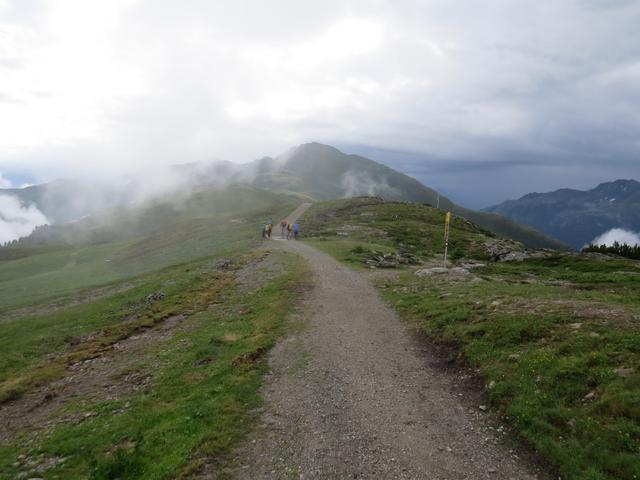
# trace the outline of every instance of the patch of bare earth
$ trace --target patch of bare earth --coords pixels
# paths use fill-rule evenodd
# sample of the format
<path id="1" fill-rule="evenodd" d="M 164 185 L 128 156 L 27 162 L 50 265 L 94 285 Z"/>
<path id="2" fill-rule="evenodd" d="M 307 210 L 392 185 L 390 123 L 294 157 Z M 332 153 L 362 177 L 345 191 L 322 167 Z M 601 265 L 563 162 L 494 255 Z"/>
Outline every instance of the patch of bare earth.
<path id="1" fill-rule="evenodd" d="M 8 443 L 14 440 L 19 433 L 37 432 L 65 423 L 79 423 L 96 414 L 92 412 L 79 413 L 65 412 L 64 407 L 73 401 L 81 399 L 87 402 L 117 400 L 123 398 L 128 394 L 146 389 L 151 384 L 154 372 L 157 368 L 157 360 L 147 355 L 147 349 L 153 345 L 173 337 L 185 318 L 182 314 L 168 318 L 159 324 L 136 333 L 116 343 L 94 358 L 84 360 L 68 366 L 66 375 L 60 379 L 29 391 L 19 398 L 0 406 L 0 443 Z M 124 412 L 120 410 L 111 413 L 115 415 Z"/>
<path id="2" fill-rule="evenodd" d="M 506 312 L 513 313 L 524 312 L 542 315 L 561 312 L 568 312 L 576 320 L 594 321 L 596 323 L 604 325 L 614 325 L 618 328 L 637 329 L 640 319 L 640 313 L 629 310 L 623 306 L 575 299 L 518 299 L 504 304 L 498 300 L 496 304 L 502 314 Z"/>
<path id="3" fill-rule="evenodd" d="M 280 275 L 284 270 L 283 264 L 266 250 L 260 252 L 260 256 L 254 261 L 250 263 L 237 272 L 236 278 L 239 291 L 246 294 L 250 293 L 261 287 L 266 282 Z"/>

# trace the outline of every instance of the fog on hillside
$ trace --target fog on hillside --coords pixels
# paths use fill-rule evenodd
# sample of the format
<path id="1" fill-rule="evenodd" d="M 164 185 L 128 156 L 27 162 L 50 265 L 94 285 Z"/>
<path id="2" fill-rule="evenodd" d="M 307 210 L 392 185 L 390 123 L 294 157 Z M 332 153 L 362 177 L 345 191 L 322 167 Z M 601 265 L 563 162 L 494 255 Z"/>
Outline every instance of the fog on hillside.
<path id="1" fill-rule="evenodd" d="M 620 228 L 613 228 L 594 239 L 590 244 L 597 245 L 601 245 L 612 246 L 614 243 L 625 244 L 632 246 L 636 245 L 640 245 L 640 233 L 634 232 Z"/>
<path id="2" fill-rule="evenodd" d="M 28 235 L 33 231 L 35 227 L 49 223 L 48 219 L 45 216 L 36 206 L 32 205 L 24 206 L 16 197 L 8 195 L 0 195 L 0 245 Z"/>

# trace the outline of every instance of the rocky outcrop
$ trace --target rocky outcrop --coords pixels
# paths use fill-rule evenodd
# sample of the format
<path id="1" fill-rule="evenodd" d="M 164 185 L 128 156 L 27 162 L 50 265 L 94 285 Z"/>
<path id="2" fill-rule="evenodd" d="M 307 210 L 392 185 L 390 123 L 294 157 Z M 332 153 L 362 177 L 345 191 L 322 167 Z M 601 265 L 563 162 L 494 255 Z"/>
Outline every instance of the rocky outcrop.
<path id="1" fill-rule="evenodd" d="M 431 267 L 433 268 L 428 268 L 416 270 L 415 274 L 420 277 L 429 277 L 442 275 L 457 276 L 466 276 L 470 274 L 469 270 L 461 267 L 446 268 L 442 267 Z"/>
<path id="2" fill-rule="evenodd" d="M 364 260 L 365 264 L 373 268 L 397 268 L 402 265 L 417 265 L 422 263 L 418 257 L 408 252 L 395 252 L 397 253 L 385 254 L 375 254 L 371 257 Z"/>

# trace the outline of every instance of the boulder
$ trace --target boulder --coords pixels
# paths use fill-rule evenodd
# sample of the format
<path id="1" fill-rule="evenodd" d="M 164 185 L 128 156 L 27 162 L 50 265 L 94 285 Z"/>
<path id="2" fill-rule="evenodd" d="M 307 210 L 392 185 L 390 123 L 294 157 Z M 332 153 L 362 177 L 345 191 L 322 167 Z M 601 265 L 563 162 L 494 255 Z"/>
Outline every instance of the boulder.
<path id="1" fill-rule="evenodd" d="M 530 258 L 530 254 L 526 252 L 513 251 L 508 253 L 504 254 L 499 257 L 499 261 L 503 262 L 514 261 L 522 261 L 528 258 Z"/>
<path id="2" fill-rule="evenodd" d="M 364 260 L 364 263 L 374 268 L 396 268 L 401 265 L 421 264 L 421 260 L 413 254 L 406 252 L 401 252 L 386 254 L 380 254 L 374 251 L 371 251 L 372 255 L 370 258 Z"/>
<path id="3" fill-rule="evenodd" d="M 443 267 L 435 267 L 431 268 L 421 269 L 415 271 L 415 274 L 420 277 L 439 275 L 448 273 L 448 269 L 447 269 Z"/>
<path id="4" fill-rule="evenodd" d="M 475 260 L 467 260 L 460 263 L 460 266 L 468 270 L 472 269 L 477 268 L 485 267 L 487 265 L 484 263 L 482 263 Z"/>
<path id="5" fill-rule="evenodd" d="M 621 367 L 614 370 L 614 372 L 619 376 L 625 378 L 629 377 L 635 372 L 634 368 L 629 368 Z"/>
<path id="6" fill-rule="evenodd" d="M 165 296 L 164 292 L 160 291 L 157 291 L 145 297 L 145 301 L 148 303 L 153 303 L 162 300 Z"/>
<path id="7" fill-rule="evenodd" d="M 420 277 L 428 277 L 438 275 L 442 275 L 446 274 L 452 276 L 465 276 L 471 274 L 467 269 L 460 267 L 447 268 L 441 267 L 434 267 L 432 268 L 420 269 L 415 271 L 415 274 Z"/>

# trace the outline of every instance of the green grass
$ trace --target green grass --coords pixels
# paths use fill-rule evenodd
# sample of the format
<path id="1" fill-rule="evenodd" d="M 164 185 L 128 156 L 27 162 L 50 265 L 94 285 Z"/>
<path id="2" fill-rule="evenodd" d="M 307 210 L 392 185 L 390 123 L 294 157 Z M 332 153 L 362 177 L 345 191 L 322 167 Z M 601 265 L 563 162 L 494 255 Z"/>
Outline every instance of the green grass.
<path id="1" fill-rule="evenodd" d="M 493 407 L 505 415 L 519 434 L 556 467 L 564 478 L 572 480 L 632 480 L 640 477 L 640 263 L 624 259 L 559 253 L 545 258 L 533 258 L 520 262 L 490 262 L 481 247 L 487 241 L 500 241 L 459 219 L 454 219 L 451 245 L 456 257 L 484 260 L 488 266 L 473 270 L 473 277 L 462 280 L 421 278 L 406 270 L 397 276 L 380 278 L 378 286 L 384 297 L 418 329 L 460 350 L 469 363 L 478 368 L 486 381 L 488 397 Z M 349 265 L 360 265 L 362 252 L 371 249 L 407 249 L 428 261 L 439 257 L 443 250 L 440 212 L 423 206 L 406 204 L 373 204 L 367 199 L 319 203 L 305 216 L 307 240 Z M 627 368 L 626 377 L 615 372 Z M 336 235 L 339 231 L 349 232 L 347 237 Z"/>
<path id="2" fill-rule="evenodd" d="M 276 277 L 258 279 L 256 289 L 249 292 L 234 287 L 234 271 L 211 271 L 211 259 L 170 268 L 141 280 L 141 286 L 97 303 L 60 312 L 60 317 L 42 317 L 35 322 L 53 328 L 52 343 L 42 347 L 37 340 L 39 335 L 13 347 L 28 359 L 41 358 L 48 351 L 69 350 L 59 344 L 79 321 L 81 328 L 75 334 L 127 324 L 132 313 L 151 324 L 169 315 L 186 314 L 183 327 L 173 338 L 149 347 L 144 360 L 153 364 L 153 380 L 149 390 L 123 398 L 98 402 L 80 401 L 65 407 L 66 412 L 92 412 L 96 414 L 80 424 L 60 424 L 43 435 L 32 437 L 25 433 L 12 444 L 0 447 L 0 477 L 13 478 L 20 471 L 13 466 L 18 453 L 47 458 L 65 457 L 68 461 L 47 471 L 46 478 L 85 478 L 104 479 L 127 478 L 153 479 L 187 477 L 206 461 L 217 460 L 232 447 L 249 427 L 247 413 L 261 403 L 258 391 L 265 368 L 264 355 L 286 327 L 286 319 L 306 274 L 301 259 L 295 255 L 280 253 L 276 259 L 284 268 Z M 167 296 L 152 306 L 139 304 L 140 296 L 160 286 Z M 2 369 L 4 375 L 30 371 L 33 362 L 19 360 Z M 28 336 L 29 325 L 12 333 L 16 339 Z M 252 259 L 235 256 L 238 267 Z M 97 336 L 109 342 L 109 334 Z M 85 320 L 86 311 L 96 314 Z M 82 346 L 85 350 L 93 348 L 92 344 Z M 78 339 L 78 346 L 88 341 Z M 212 303 L 218 305 L 213 309 L 207 307 Z M 130 332 L 127 326 L 121 333 Z M 130 406 L 122 411 L 125 402 Z"/>

